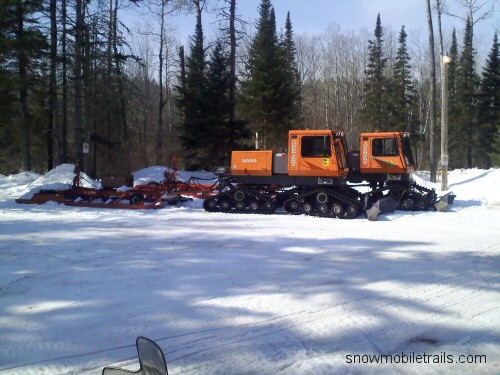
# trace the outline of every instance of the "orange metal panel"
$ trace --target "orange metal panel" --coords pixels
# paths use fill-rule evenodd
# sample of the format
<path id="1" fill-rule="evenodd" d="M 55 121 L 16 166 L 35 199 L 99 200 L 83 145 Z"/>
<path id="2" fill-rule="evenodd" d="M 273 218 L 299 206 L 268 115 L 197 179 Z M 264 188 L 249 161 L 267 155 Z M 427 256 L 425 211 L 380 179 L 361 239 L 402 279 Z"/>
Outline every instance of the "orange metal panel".
<path id="1" fill-rule="evenodd" d="M 333 134 L 331 130 L 298 130 L 289 132 L 289 176 L 312 176 L 339 177 L 346 174 L 348 170 L 339 170 L 335 149 L 332 144 Z M 303 137 L 330 137 L 329 149 L 323 154 L 319 153 L 313 157 L 304 156 L 303 147 Z"/>
<path id="2" fill-rule="evenodd" d="M 232 151 L 231 168 L 231 174 L 236 175 L 272 176 L 272 167 L 273 151 Z"/>
<path id="3" fill-rule="evenodd" d="M 401 133 L 397 132 L 384 132 L 382 133 L 376 132 L 374 133 L 363 133 L 360 137 L 360 168 L 362 173 L 382 173 L 397 174 L 411 172 L 406 169 L 406 164 L 402 156 L 403 155 L 401 143 Z M 380 145 L 383 142 L 388 143 L 393 141 L 393 145 L 390 151 L 375 150 L 374 144 L 376 143 Z"/>

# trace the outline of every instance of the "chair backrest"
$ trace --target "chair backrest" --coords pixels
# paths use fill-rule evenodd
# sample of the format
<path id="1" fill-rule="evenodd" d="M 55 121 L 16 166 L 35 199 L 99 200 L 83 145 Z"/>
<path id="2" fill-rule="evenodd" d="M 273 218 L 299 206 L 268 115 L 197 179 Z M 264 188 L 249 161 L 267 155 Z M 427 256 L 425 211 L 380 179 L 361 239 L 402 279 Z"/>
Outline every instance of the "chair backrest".
<path id="1" fill-rule="evenodd" d="M 145 375 L 168 375 L 168 372 L 165 358 L 163 353 L 160 347 L 153 341 L 147 338 L 143 337 L 138 337 L 136 342 L 142 374 Z"/>
<path id="2" fill-rule="evenodd" d="M 130 374 L 153 375 L 168 375 L 167 364 L 163 353 L 160 347 L 153 341 L 144 337 L 138 337 L 136 341 L 136 345 L 139 358 L 140 367 L 139 371 L 134 372 L 127 370 L 109 367 L 105 367 L 102 372 L 102 375 L 126 375 Z"/>

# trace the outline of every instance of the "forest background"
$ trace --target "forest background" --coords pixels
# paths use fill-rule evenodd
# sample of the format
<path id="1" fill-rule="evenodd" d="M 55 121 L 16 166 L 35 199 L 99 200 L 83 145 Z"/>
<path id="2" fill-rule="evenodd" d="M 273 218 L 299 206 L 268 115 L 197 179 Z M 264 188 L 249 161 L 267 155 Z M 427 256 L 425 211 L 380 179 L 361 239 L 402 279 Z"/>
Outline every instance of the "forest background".
<path id="1" fill-rule="evenodd" d="M 413 132 L 419 167 L 435 171 L 438 165 L 441 86 L 441 55 L 452 57 L 448 69 L 449 149 L 451 168 L 500 166 L 500 81 L 498 30 L 492 26 L 488 46 L 480 45 L 483 54 L 478 56 L 475 29 L 499 15 L 495 0 L 426 0 L 427 24 L 424 32 L 414 36 L 401 25 L 384 25 L 384 13 L 373 14 L 373 27 L 355 32 L 338 27 L 333 13 L 331 26 L 321 33 L 293 33 L 293 14 L 279 15 L 286 23 L 278 26 L 272 0 L 251 1 L 258 11 L 257 19 L 248 23 L 238 12 L 239 0 L 3 0 L 0 9 L 0 173 L 8 174 L 24 170 L 45 172 L 62 163 L 79 161 L 86 172 L 94 177 L 127 173 L 151 165 L 171 165 L 175 156 L 182 168 L 209 170 L 218 165 L 228 165 L 231 149 L 254 148 L 256 136 L 260 148 L 285 149 L 287 130 L 331 128 L 345 130 L 350 149 L 358 149 L 358 136 L 363 131 L 386 130 L 407 130 Z M 176 37 L 176 21 L 180 16 L 195 19 L 191 35 L 185 47 Z M 456 27 L 442 30 L 442 19 L 454 19 Z M 206 37 L 204 18 L 209 18 L 210 37 Z"/>

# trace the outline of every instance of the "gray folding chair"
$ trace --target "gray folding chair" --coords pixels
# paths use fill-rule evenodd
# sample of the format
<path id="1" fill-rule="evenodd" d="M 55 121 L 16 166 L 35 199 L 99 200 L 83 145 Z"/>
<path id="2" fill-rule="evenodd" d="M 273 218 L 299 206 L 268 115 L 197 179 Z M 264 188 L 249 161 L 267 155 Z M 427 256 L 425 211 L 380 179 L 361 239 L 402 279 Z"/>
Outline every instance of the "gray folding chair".
<path id="1" fill-rule="evenodd" d="M 125 375 L 130 374 L 153 375 L 168 375 L 167 364 L 163 353 L 160 347 L 153 341 L 144 337 L 137 337 L 136 343 L 140 366 L 139 371 L 129 371 L 127 370 L 109 367 L 105 367 L 102 372 L 102 375 Z"/>

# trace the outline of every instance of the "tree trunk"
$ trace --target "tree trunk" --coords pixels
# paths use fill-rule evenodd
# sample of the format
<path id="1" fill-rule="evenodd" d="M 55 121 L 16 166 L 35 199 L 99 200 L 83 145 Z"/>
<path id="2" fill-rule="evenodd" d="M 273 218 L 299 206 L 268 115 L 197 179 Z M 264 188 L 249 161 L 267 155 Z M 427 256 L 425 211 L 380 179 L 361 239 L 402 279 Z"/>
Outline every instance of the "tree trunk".
<path id="1" fill-rule="evenodd" d="M 180 70 L 180 83 L 182 87 L 182 91 L 185 95 L 186 91 L 186 73 L 185 58 L 185 54 L 184 47 L 180 46 L 179 50 Z M 181 110 L 182 122 L 184 122 L 185 115 L 184 110 L 182 107 Z"/>
<path id="2" fill-rule="evenodd" d="M 163 90 L 163 66 L 164 68 L 163 52 L 165 40 L 165 32 L 164 28 L 165 18 L 165 10 L 168 0 L 162 0 L 161 11 L 160 18 L 161 16 L 160 25 L 160 47 L 158 55 L 159 61 L 159 89 L 158 112 L 158 123 L 156 140 L 155 155 L 155 159 L 157 164 L 163 161 L 161 157 L 163 153 L 163 109 L 164 105 Z"/>
<path id="3" fill-rule="evenodd" d="M 96 176 L 94 172 L 90 157 L 90 152 L 83 154 L 83 143 L 89 143 L 88 132 L 91 128 L 90 124 L 91 124 L 96 115 L 95 110 L 95 105 L 94 94 L 92 91 L 92 87 L 96 80 L 92 73 L 92 64 L 95 63 L 97 53 L 95 47 L 96 43 L 94 43 L 95 39 L 96 19 L 91 20 L 82 31 L 83 31 L 83 52 L 82 69 L 83 99 L 82 107 L 84 111 L 82 115 L 82 128 L 87 130 L 87 134 L 84 138 L 82 135 L 82 154 L 84 159 L 84 164 L 86 167 L 86 173 L 95 178 Z"/>
<path id="4" fill-rule="evenodd" d="M 47 170 L 53 170 L 54 152 L 54 129 L 57 129 L 58 118 L 57 111 L 58 107 L 57 88 L 57 78 L 56 74 L 57 62 L 57 26 L 56 11 L 57 5 L 56 0 L 50 0 L 50 22 L 51 26 L 50 55 L 50 76 L 49 99 L 48 119 L 47 138 Z"/>
<path id="5" fill-rule="evenodd" d="M 113 13 L 113 49 L 115 60 L 115 66 L 118 82 L 118 89 L 120 108 L 121 132 L 121 145 L 124 152 L 122 155 L 124 165 L 121 172 L 126 174 L 130 173 L 131 169 L 130 150 L 127 119 L 126 110 L 126 104 L 121 66 L 120 55 L 118 49 L 118 34 L 117 29 L 118 19 L 117 15 L 118 11 L 118 1 L 115 0 L 115 3 Z"/>
<path id="6" fill-rule="evenodd" d="M 23 136 L 23 145 L 24 161 L 23 166 L 26 171 L 31 170 L 31 149 L 30 132 L 28 120 L 28 108 L 27 101 L 28 93 L 27 86 L 28 88 L 27 73 L 28 59 L 25 51 L 22 45 L 24 37 L 24 13 L 23 2 L 22 0 L 18 0 L 16 4 L 16 17 L 17 23 L 16 38 L 19 43 L 17 52 L 18 66 L 19 88 L 20 120 Z"/>
<path id="7" fill-rule="evenodd" d="M 430 0 L 426 0 L 429 35 L 430 62 L 431 64 L 431 89 L 430 112 L 430 120 L 429 135 L 430 141 L 429 156 L 430 178 L 432 182 L 436 182 L 436 159 L 435 136 L 436 112 L 436 70 L 435 63 L 434 40 L 432 17 L 430 2 Z"/>
<path id="8" fill-rule="evenodd" d="M 92 24 L 91 33 L 88 37 L 88 45 L 94 47 L 86 49 L 89 62 L 84 70 L 84 77 L 86 77 L 86 98 L 87 118 L 86 125 L 88 130 L 90 146 L 90 150 L 89 155 L 87 155 L 89 163 L 87 170 L 87 174 L 94 178 L 98 176 L 97 162 L 98 148 L 97 136 L 98 130 L 98 123 L 102 122 L 102 116 L 98 118 L 96 98 L 97 96 L 97 83 L 98 79 L 97 66 L 98 65 L 97 58 L 98 52 L 96 47 L 98 44 L 99 33 L 98 26 L 95 18 Z"/>
<path id="9" fill-rule="evenodd" d="M 79 162 L 82 171 L 85 171 L 85 167 L 83 157 L 83 132 L 82 109 L 82 58 L 83 36 L 83 30 L 84 18 L 83 13 L 82 0 L 76 0 L 76 22 L 75 39 L 74 84 L 74 101 L 75 143 L 76 148 L 75 153 L 76 158 Z"/>
<path id="10" fill-rule="evenodd" d="M 114 167 L 111 163 L 113 156 L 112 148 L 111 144 L 114 134 L 113 118 L 114 114 L 114 94 L 113 97 L 109 96 L 106 99 L 105 127 L 104 138 L 107 142 L 101 142 L 102 146 L 102 151 L 104 159 L 108 162 L 106 167 L 113 169 Z M 114 88 L 112 76 L 113 76 L 113 60 L 112 51 L 113 29 L 113 0 L 109 0 L 108 29 L 106 52 L 106 83 L 112 93 Z M 106 168 L 101 164 L 103 173 L 110 174 L 114 174 L 114 171 L 112 172 Z"/>
<path id="11" fill-rule="evenodd" d="M 229 111 L 230 138 L 229 143 L 230 149 L 234 149 L 236 145 L 236 137 L 234 129 L 236 120 L 236 50 L 237 46 L 236 35 L 235 22 L 236 0 L 230 0 L 230 17 L 229 22 L 230 44 L 229 69 L 230 69 L 229 84 L 229 105 L 230 113 Z"/>
<path id="12" fill-rule="evenodd" d="M 60 147 L 60 162 L 65 164 L 68 160 L 68 145 L 67 141 L 68 131 L 68 120 L 67 105 L 68 97 L 67 88 L 68 84 L 67 73 L 67 55 L 66 51 L 67 31 L 66 27 L 67 21 L 66 0 L 62 0 L 61 8 L 63 29 L 62 30 L 61 44 L 62 56 L 62 107 L 61 105 L 62 113 L 62 117 L 61 132 L 59 141 Z"/>
<path id="13" fill-rule="evenodd" d="M 442 8 L 443 7 L 442 0 L 435 0 L 436 2 L 436 7 L 438 23 L 439 43 L 440 48 L 440 52 L 441 60 L 444 55 L 443 37 L 442 32 L 441 14 L 443 13 Z"/>

